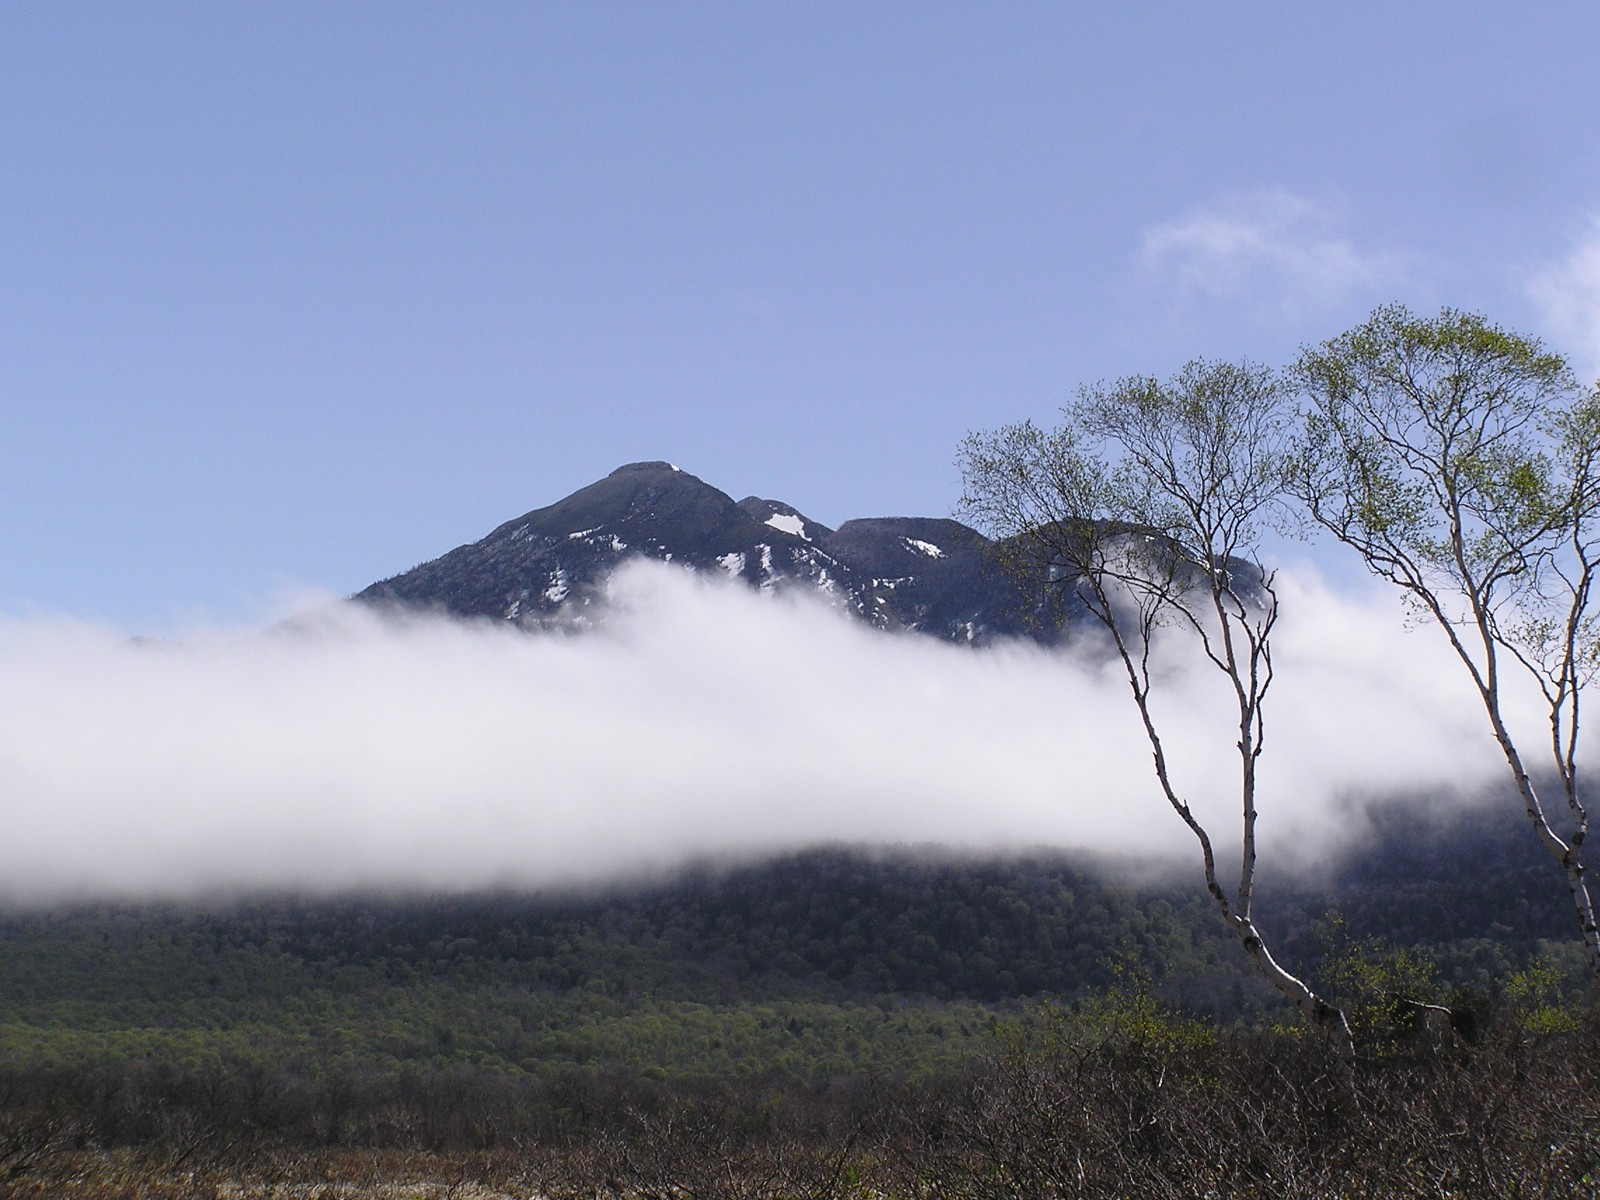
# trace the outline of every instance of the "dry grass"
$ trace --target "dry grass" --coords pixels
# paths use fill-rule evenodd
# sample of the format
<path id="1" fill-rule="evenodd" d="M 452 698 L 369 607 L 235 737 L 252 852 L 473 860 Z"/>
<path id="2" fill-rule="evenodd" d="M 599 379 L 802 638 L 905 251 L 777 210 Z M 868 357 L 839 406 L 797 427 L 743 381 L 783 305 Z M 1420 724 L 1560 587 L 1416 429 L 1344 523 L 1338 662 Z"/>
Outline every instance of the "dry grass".
<path id="1" fill-rule="evenodd" d="M 230 1161 L 197 1165 L 171 1162 L 169 1156 L 137 1151 L 60 1153 L 22 1177 L 0 1185 L 0 1196 L 7 1200 L 387 1200 L 537 1200 L 547 1195 L 535 1170 L 507 1155 L 377 1150 L 306 1151 L 273 1150 L 241 1155 Z"/>

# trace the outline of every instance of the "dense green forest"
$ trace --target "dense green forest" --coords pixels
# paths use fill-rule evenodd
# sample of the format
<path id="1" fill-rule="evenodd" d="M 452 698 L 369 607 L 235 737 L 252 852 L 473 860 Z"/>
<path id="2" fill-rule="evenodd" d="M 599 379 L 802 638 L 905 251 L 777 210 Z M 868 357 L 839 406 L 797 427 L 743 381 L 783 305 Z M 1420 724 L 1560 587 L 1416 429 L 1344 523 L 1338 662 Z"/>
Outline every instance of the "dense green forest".
<path id="1" fill-rule="evenodd" d="M 1043 852 L 998 859 L 962 857 L 929 849 L 867 852 L 834 846 L 746 866 L 702 866 L 666 880 L 584 895 L 505 893 L 430 896 L 263 897 L 206 904 L 91 904 L 7 912 L 0 920 L 0 1039 L 7 1065 L 147 1060 L 173 1064 L 303 1061 L 307 1070 L 445 1068 L 537 1073 L 570 1068 L 677 1074 L 784 1074 L 806 1079 L 845 1072 L 938 1070 L 982 1052 L 995 1019 L 1045 998 L 1067 1003 L 1103 992 L 1121 963 L 1139 962 L 1164 998 L 1195 1015 L 1250 1022 L 1282 1018 L 1181 866 L 1134 884 L 1114 865 Z M 1278 880 L 1262 904 L 1287 955 L 1313 970 L 1326 950 L 1329 912 L 1341 915 L 1340 935 L 1427 949 L 1448 983 L 1487 988 L 1566 933 L 1564 901 L 1528 840 L 1508 836 L 1503 816 L 1482 814 L 1435 826 L 1395 808 L 1375 815 L 1376 836 L 1311 885 Z"/>

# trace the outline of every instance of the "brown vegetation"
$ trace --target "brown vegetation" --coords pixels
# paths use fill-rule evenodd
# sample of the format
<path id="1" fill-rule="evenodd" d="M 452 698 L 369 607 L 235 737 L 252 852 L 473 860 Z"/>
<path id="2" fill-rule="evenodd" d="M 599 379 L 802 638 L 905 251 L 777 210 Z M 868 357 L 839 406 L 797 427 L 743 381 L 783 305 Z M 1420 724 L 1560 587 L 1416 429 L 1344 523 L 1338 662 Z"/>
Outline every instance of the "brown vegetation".
<path id="1" fill-rule="evenodd" d="M 843 1080 L 807 1087 L 721 1080 L 636 1086 L 599 1080 L 515 1102 L 491 1081 L 435 1080 L 403 1098 L 381 1089 L 302 1097 L 309 1111 L 343 1105 L 340 1121 L 306 1119 L 299 1140 L 264 1133 L 226 1080 L 210 1098 L 189 1082 L 101 1092 L 99 1106 L 64 1103 L 65 1092 L 10 1078 L 0 1128 L 0 1196 L 81 1200 L 239 1198 L 635 1197 L 647 1200 L 847 1199 L 972 1200 L 1059 1197 L 1175 1200 L 1179 1198 L 1464 1197 L 1591 1198 L 1600 1190 L 1600 1016 L 1511 1005 L 1477 1029 L 1428 1009 L 1396 1010 L 1386 1036 L 1353 1065 L 1315 1034 L 1227 1031 L 1173 1015 L 1142 994 L 1119 994 L 1067 1017 L 1046 1011 L 1004 1033 L 994 1057 L 971 1073 L 920 1080 Z M 443 1118 L 475 1098 L 482 1105 L 472 1121 Z"/>

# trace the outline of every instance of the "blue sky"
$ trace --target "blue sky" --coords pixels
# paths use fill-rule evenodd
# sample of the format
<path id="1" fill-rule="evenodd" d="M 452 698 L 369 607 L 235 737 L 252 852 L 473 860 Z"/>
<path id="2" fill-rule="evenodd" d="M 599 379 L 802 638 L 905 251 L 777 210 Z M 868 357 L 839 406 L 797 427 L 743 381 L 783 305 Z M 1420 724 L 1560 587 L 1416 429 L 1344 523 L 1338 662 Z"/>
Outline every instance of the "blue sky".
<path id="1" fill-rule="evenodd" d="M 732 494 L 780 497 L 827 524 L 853 516 L 948 513 L 958 496 L 954 448 L 966 430 L 1052 414 L 1078 384 L 1134 372 L 1165 374 L 1195 355 L 1281 361 L 1388 302 L 1469 308 L 1550 340 L 1592 378 L 1600 367 L 1600 15 L 1593 5 L 475 4 L 77 4 L 7 4 L 0 21 L 0 613 L 72 613 L 135 629 L 248 618 L 289 585 L 349 592 L 476 537 L 633 459 L 668 458 Z"/>

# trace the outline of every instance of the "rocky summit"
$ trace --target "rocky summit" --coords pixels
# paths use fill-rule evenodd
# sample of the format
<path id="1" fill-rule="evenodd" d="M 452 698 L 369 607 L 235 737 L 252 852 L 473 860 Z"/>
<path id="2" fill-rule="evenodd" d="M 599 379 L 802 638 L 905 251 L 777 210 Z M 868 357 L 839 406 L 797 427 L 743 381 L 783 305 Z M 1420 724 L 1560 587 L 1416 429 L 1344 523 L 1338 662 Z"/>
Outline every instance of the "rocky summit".
<path id="1" fill-rule="evenodd" d="M 1009 635 L 1052 639 L 1057 623 L 1040 620 L 1042 606 L 1023 603 L 1015 586 L 995 566 L 990 539 L 958 521 L 940 518 L 892 517 L 849 520 L 835 530 L 811 520 L 787 503 L 751 496 L 739 501 L 668 462 L 631 463 L 557 502 L 506 522 L 483 538 L 358 592 L 360 602 L 428 608 L 462 616 L 504 620 L 532 628 L 560 628 L 591 620 L 606 577 L 620 562 L 639 557 L 673 563 L 691 571 L 729 577 L 761 590 L 810 589 L 880 629 L 913 631 L 957 642 L 978 643 Z"/>

